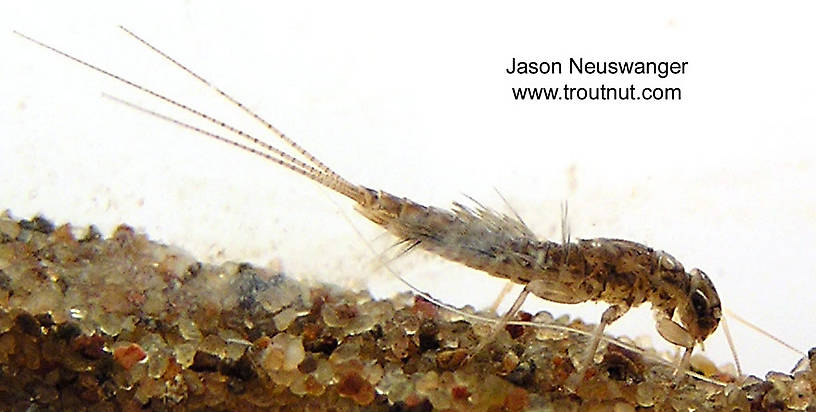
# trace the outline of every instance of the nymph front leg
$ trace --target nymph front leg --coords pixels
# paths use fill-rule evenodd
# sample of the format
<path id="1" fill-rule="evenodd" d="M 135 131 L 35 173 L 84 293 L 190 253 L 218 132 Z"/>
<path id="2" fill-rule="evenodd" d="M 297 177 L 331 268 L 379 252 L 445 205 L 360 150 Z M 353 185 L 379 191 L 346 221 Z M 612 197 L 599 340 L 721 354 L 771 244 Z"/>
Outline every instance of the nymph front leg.
<path id="1" fill-rule="evenodd" d="M 685 349 L 681 359 L 675 371 L 675 380 L 678 381 L 684 376 L 690 362 L 690 358 L 695 344 L 695 340 L 687 330 L 681 325 L 674 321 L 664 312 L 656 312 L 656 328 L 658 332 L 663 338 L 672 343 Z"/>

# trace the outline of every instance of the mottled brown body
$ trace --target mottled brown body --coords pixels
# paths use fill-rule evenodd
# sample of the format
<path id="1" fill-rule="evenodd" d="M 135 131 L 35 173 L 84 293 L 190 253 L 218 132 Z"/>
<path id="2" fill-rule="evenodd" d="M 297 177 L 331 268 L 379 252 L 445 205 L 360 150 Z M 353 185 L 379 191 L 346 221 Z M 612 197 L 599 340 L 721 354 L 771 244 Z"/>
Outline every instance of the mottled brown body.
<path id="1" fill-rule="evenodd" d="M 585 239 L 566 244 L 538 240 L 523 223 L 513 218 L 484 209 L 473 211 L 460 205 L 453 211 L 423 206 L 404 198 L 399 198 L 385 192 L 367 189 L 368 196 L 360 202 L 360 212 L 374 222 L 381 225 L 394 235 L 412 244 L 456 262 L 523 285 L 533 280 L 541 280 L 561 285 L 560 289 L 570 290 L 560 303 L 577 303 L 587 301 L 600 301 L 634 307 L 648 301 L 656 308 L 671 316 L 678 305 L 680 297 L 689 295 L 690 280 L 681 264 L 668 254 L 631 241 L 605 238 Z"/>

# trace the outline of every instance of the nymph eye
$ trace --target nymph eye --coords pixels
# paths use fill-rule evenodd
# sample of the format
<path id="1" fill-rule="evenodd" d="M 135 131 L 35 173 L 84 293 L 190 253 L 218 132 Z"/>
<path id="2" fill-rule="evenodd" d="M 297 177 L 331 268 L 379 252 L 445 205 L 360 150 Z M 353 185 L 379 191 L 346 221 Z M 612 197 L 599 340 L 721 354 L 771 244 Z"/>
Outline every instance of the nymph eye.
<path id="1" fill-rule="evenodd" d="M 691 303 L 695 313 L 699 318 L 706 315 L 709 309 L 709 301 L 702 291 L 696 289 L 691 296 Z"/>

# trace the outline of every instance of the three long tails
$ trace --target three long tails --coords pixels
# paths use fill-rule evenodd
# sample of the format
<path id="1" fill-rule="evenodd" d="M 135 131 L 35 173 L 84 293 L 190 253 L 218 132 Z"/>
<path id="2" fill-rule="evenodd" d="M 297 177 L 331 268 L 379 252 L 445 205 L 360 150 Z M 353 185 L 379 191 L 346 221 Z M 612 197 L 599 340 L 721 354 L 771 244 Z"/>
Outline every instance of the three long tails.
<path id="1" fill-rule="evenodd" d="M 225 122 L 204 113 L 187 104 L 182 103 L 99 67 L 16 31 L 14 33 L 27 40 L 98 72 L 195 115 L 221 128 L 237 135 L 248 143 L 245 144 L 229 139 L 217 134 L 109 95 L 105 96 L 120 103 L 222 142 L 226 143 L 273 162 L 324 186 L 361 204 L 366 201 L 367 190 L 349 182 L 271 124 L 231 96 L 148 42 L 122 26 L 118 26 L 123 31 L 207 86 L 262 124 L 269 131 L 292 149 L 297 155 L 290 154 Z"/>

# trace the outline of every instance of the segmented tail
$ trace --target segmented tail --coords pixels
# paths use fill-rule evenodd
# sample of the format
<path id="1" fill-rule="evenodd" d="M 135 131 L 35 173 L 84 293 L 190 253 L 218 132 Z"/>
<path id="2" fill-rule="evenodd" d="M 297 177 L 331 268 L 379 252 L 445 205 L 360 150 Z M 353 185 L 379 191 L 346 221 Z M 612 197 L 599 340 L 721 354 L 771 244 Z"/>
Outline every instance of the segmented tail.
<path id="1" fill-rule="evenodd" d="M 273 125 L 265 120 L 228 94 L 145 40 L 123 27 L 119 26 L 125 32 L 198 80 L 238 107 L 261 124 L 275 136 L 295 151 L 296 155 L 288 153 L 225 122 L 204 113 L 188 105 L 168 97 L 129 80 L 16 31 L 13 32 L 25 39 L 96 71 L 195 115 L 213 124 L 238 136 L 248 143 L 241 143 L 124 100 L 108 95 L 106 97 L 138 110 L 238 148 L 271 161 L 351 199 L 359 203 L 365 202 L 365 190 L 349 182 L 283 133 Z"/>

